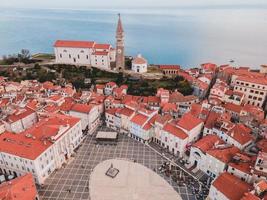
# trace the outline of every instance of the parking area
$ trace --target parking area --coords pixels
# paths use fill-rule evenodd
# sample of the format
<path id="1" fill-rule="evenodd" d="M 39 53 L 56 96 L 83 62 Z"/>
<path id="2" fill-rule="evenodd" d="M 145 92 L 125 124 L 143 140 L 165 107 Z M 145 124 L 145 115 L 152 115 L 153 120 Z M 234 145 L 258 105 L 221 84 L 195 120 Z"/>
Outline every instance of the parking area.
<path id="1" fill-rule="evenodd" d="M 124 158 L 131 159 L 153 170 L 155 170 L 172 185 L 175 190 L 179 193 L 184 200 L 192 200 L 196 199 L 194 193 L 194 188 L 199 188 L 199 184 L 192 179 L 189 175 L 187 175 L 177 168 L 178 169 L 174 171 L 178 179 L 173 178 L 173 176 L 160 172 L 157 170 L 165 164 L 167 160 L 165 159 L 148 146 L 133 139 L 125 135 L 120 135 L 118 141 L 117 145 L 100 145 L 95 143 L 95 135 L 91 136 L 87 136 L 82 145 L 77 151 L 77 153 L 73 159 L 63 168 L 53 173 L 46 181 L 44 187 L 38 188 L 39 194 L 42 200 L 82 200 L 89 199 L 89 191 L 88 184 L 91 171 L 97 164 L 105 160 L 115 158 Z M 109 130 L 106 128 L 102 128 L 103 131 Z M 177 179 L 182 181 L 186 184 L 183 184 Z"/>

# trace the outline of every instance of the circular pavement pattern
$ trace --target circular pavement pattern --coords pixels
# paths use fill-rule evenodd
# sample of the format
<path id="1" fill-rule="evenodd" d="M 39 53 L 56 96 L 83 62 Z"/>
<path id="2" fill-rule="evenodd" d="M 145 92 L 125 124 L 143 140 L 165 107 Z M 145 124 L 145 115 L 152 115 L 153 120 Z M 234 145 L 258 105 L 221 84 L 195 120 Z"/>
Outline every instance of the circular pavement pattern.
<path id="1" fill-rule="evenodd" d="M 102 162 L 96 166 L 91 174 L 89 182 L 90 198 L 92 200 L 116 200 L 120 199 L 129 200 L 180 200 L 182 199 L 178 193 L 173 189 L 169 183 L 157 174 L 150 169 L 138 163 L 132 162 L 128 160 L 118 159 L 110 159 Z M 113 177 L 106 175 L 106 172 L 111 168 L 119 171 L 117 175 Z"/>

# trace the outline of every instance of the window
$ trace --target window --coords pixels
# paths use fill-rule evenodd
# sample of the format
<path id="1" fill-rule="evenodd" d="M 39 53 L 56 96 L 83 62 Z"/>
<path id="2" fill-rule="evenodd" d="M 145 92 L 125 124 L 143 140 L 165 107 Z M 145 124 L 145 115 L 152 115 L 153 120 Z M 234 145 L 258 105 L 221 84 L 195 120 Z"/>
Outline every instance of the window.
<path id="1" fill-rule="evenodd" d="M 60 58 L 62 58 L 62 54 L 60 54 Z"/>
<path id="2" fill-rule="evenodd" d="M 65 52 L 67 52 L 67 50 L 62 51 Z"/>
<path id="3" fill-rule="evenodd" d="M 71 58 L 71 54 L 69 54 L 69 58 Z"/>
<path id="4" fill-rule="evenodd" d="M 79 58 L 77 59 L 80 59 L 79 53 L 77 57 Z"/>

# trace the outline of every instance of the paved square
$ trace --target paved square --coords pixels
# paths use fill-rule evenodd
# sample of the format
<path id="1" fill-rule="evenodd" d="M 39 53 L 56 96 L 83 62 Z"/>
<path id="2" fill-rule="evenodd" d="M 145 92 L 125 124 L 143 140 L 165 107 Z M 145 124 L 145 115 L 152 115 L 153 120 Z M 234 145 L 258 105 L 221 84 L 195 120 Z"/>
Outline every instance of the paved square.
<path id="1" fill-rule="evenodd" d="M 39 188 L 39 194 L 42 200 L 89 200 L 89 193 L 88 182 L 91 171 L 96 165 L 105 160 L 115 158 L 121 158 L 134 159 L 139 163 L 153 170 L 159 168 L 166 160 L 146 145 L 127 136 L 123 135 L 119 135 L 118 143 L 116 146 L 112 145 L 97 145 L 95 142 L 95 135 L 91 136 L 88 136 L 77 151 L 77 153 L 73 159 L 63 168 L 55 172 L 47 179 L 43 188 Z M 192 200 L 196 199 L 192 192 L 190 184 L 186 187 L 180 184 L 180 186 L 169 177 L 160 175 L 165 178 L 181 196 L 185 200 Z M 190 179 L 189 176 L 183 173 L 184 180 Z"/>

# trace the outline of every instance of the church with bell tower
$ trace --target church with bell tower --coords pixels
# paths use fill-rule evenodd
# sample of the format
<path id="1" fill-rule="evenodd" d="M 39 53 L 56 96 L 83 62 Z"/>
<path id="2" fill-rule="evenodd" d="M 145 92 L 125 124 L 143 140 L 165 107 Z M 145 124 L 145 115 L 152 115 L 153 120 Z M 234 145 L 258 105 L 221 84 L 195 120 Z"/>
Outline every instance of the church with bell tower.
<path id="1" fill-rule="evenodd" d="M 121 19 L 121 15 L 119 13 L 118 16 L 119 17 L 118 21 L 116 33 L 116 67 L 117 71 L 123 71 L 125 68 L 125 63 L 124 46 L 124 32 Z"/>

